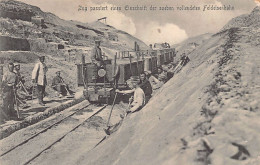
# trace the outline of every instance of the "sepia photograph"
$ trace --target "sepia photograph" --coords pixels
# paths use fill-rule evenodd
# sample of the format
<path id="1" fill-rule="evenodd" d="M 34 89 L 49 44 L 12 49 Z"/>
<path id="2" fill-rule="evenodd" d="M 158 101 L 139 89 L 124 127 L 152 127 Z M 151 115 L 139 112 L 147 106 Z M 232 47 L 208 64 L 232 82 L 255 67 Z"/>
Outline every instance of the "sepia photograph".
<path id="1" fill-rule="evenodd" d="M 260 0 L 92 0 L 0 0 L 0 165 L 260 165 Z"/>

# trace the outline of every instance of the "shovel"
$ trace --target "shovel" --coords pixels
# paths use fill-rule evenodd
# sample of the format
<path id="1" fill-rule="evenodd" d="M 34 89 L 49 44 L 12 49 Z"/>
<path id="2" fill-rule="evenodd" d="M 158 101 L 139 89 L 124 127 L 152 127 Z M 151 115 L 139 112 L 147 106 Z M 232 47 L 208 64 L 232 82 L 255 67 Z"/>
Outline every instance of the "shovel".
<path id="1" fill-rule="evenodd" d="M 110 134 L 109 130 L 111 126 L 109 126 L 110 119 L 112 114 L 112 111 L 114 107 L 116 98 L 117 98 L 117 94 L 119 93 L 116 92 L 113 102 L 110 112 L 107 124 L 107 129 L 104 129 L 104 130 L 107 135 L 111 135 Z"/>
<path id="2" fill-rule="evenodd" d="M 20 113 L 18 103 L 18 102 L 17 98 L 18 100 L 17 95 L 15 89 L 13 89 L 14 92 L 15 102 L 17 110 L 16 109 L 17 113 L 17 118 L 20 119 Z"/>

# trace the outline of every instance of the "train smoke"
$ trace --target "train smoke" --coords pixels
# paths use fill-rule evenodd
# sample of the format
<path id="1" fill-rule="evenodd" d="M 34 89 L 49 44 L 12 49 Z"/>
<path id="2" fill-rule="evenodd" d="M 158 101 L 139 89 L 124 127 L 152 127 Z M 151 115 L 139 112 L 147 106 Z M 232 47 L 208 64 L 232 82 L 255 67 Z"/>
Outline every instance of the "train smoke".
<path id="1" fill-rule="evenodd" d="M 185 30 L 182 29 L 176 25 L 171 23 L 169 23 L 162 25 L 156 22 L 151 22 L 147 24 L 146 25 L 146 26 L 140 30 L 140 32 L 136 36 L 143 40 L 146 44 L 158 43 L 167 42 L 171 44 L 171 45 L 174 44 L 181 42 L 186 39 L 188 38 L 188 36 Z"/>

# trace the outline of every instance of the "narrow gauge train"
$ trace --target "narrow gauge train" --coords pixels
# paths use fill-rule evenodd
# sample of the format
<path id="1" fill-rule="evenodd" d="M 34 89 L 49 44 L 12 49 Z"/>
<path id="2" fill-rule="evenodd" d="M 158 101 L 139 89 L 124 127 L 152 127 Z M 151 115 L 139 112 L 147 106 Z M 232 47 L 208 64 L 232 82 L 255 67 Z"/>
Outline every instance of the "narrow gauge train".
<path id="1" fill-rule="evenodd" d="M 127 88 L 126 81 L 132 76 L 139 76 L 140 73 L 144 71 L 150 71 L 154 74 L 157 70 L 157 66 L 169 63 L 173 61 L 176 53 L 174 48 L 164 48 L 166 49 L 154 50 L 128 51 L 124 51 L 116 53 L 113 60 L 104 60 L 104 65 L 97 69 L 98 77 L 97 79 L 93 79 L 93 73 L 96 68 L 92 63 L 87 63 L 77 64 L 77 80 L 78 86 L 84 86 L 84 96 L 91 102 L 105 102 L 109 103 L 114 97 L 115 89 L 123 89 Z"/>

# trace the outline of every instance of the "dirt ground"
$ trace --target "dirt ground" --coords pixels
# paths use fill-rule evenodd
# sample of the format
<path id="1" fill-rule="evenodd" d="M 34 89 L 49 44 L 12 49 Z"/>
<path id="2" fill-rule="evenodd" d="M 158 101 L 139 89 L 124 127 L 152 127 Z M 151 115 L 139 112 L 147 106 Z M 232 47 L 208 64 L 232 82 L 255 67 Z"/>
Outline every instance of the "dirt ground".
<path id="1" fill-rule="evenodd" d="M 107 106 L 104 110 L 89 119 L 81 126 L 74 131 L 70 133 L 64 138 L 52 147 L 48 149 L 44 152 L 37 158 L 29 164 L 53 164 L 54 162 L 58 164 L 67 164 L 73 160 L 73 157 L 69 157 L 66 155 L 73 153 L 78 153 L 84 150 L 90 150 L 94 148 L 106 135 L 104 131 L 106 127 L 107 121 L 111 108 L 111 106 Z M 1 164 L 19 164 L 24 163 L 34 156 L 36 154 L 49 145 L 54 141 L 76 125 L 76 124 L 81 122 L 89 115 L 96 111 L 92 110 L 93 106 L 90 106 L 77 113 L 63 122 L 49 130 L 43 133 L 11 152 L 1 158 Z M 85 101 L 79 105 L 76 105 L 72 108 L 61 113 L 57 114 L 50 118 L 15 133 L 3 140 L 1 145 L 2 147 L 2 152 L 6 151 L 7 149 L 13 146 L 9 144 L 17 144 L 21 141 L 31 136 L 40 130 L 46 127 L 52 123 L 60 119 L 68 113 L 74 111 L 78 108 L 82 107 L 88 103 Z M 120 121 L 121 119 L 120 115 L 124 115 L 125 111 L 122 104 L 115 106 L 112 115 L 110 124 L 112 125 Z M 14 159 L 11 158 L 15 155 L 19 155 Z M 14 139 L 17 139 L 15 143 Z"/>

